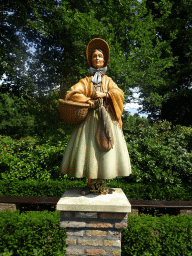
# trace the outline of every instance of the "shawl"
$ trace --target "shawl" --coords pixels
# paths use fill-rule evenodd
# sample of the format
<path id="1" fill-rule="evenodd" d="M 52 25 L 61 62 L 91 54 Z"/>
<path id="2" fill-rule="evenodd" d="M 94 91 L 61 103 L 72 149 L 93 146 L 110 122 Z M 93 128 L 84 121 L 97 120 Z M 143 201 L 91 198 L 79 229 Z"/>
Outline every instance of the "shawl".
<path id="1" fill-rule="evenodd" d="M 122 123 L 123 125 L 121 118 L 123 110 L 124 94 L 124 93 L 114 82 L 111 78 L 106 75 L 103 75 L 102 78 L 102 84 L 101 84 L 103 92 L 108 94 L 110 98 L 106 98 L 109 105 L 109 108 L 113 115 L 115 119 L 119 124 L 119 125 L 122 130 Z M 90 80 L 94 77 L 93 76 L 89 76 L 82 79 L 76 84 L 71 87 L 66 93 L 65 98 L 68 98 L 70 100 L 78 102 L 85 103 L 92 99 L 93 97 L 94 92 L 94 88 L 93 84 Z M 75 90 L 77 92 L 73 95 L 69 97 L 69 98 L 66 96 Z"/>

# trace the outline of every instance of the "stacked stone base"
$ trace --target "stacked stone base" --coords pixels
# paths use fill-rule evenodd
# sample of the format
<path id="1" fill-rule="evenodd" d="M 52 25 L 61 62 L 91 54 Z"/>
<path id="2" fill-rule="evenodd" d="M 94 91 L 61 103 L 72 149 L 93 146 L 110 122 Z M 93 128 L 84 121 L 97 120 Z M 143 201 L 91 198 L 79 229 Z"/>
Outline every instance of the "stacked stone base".
<path id="1" fill-rule="evenodd" d="M 65 212 L 61 211 L 61 219 L 60 226 L 66 228 L 66 256 L 73 255 L 121 255 L 121 229 L 127 228 L 127 221 L 128 213 L 119 213 L 97 212 Z"/>

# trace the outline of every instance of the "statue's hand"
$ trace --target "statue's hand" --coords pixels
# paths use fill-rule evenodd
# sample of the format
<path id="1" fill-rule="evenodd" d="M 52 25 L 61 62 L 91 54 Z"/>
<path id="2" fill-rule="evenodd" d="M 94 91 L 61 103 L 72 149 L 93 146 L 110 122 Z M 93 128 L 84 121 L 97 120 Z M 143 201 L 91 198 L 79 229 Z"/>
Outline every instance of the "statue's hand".
<path id="1" fill-rule="evenodd" d="M 94 97 L 97 98 L 102 98 L 106 97 L 106 93 L 101 92 L 97 91 L 96 90 Z"/>
<path id="2" fill-rule="evenodd" d="M 94 102 L 91 100 L 90 100 L 86 103 L 90 104 L 91 108 L 94 108 L 95 106 L 95 102 Z"/>

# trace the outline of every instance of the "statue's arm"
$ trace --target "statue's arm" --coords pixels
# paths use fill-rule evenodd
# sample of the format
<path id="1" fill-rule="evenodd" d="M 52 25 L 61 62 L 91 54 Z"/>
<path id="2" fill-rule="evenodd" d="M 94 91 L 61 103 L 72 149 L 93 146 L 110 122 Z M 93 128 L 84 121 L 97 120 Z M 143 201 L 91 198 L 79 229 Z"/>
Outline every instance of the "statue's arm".
<path id="1" fill-rule="evenodd" d="M 66 99 L 78 102 L 84 103 L 88 103 L 91 98 L 87 96 L 88 94 L 87 83 L 87 79 L 85 78 L 83 79 L 82 79 L 76 84 L 71 87 L 67 92 L 65 98 Z M 72 91 L 75 91 L 75 94 L 72 94 Z"/>

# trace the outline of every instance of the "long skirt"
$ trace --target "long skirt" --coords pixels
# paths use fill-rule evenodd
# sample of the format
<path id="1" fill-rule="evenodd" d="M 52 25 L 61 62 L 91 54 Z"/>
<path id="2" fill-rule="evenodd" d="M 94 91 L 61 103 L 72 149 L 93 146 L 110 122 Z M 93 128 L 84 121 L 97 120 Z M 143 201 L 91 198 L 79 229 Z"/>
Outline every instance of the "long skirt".
<path id="1" fill-rule="evenodd" d="M 78 178 L 82 178 L 84 177 L 92 179 L 112 179 L 118 176 L 129 176 L 131 173 L 131 167 L 129 155 L 126 143 L 124 137 L 123 133 L 117 121 L 116 122 L 111 113 L 108 113 L 114 138 L 114 143 L 113 148 L 106 152 L 103 152 L 98 148 L 97 143 L 95 138 L 97 129 L 99 122 L 98 116 L 95 109 L 89 109 L 86 119 L 80 124 L 76 126 L 71 135 L 62 160 L 61 169 L 61 174 L 67 174 L 70 176 Z"/>

